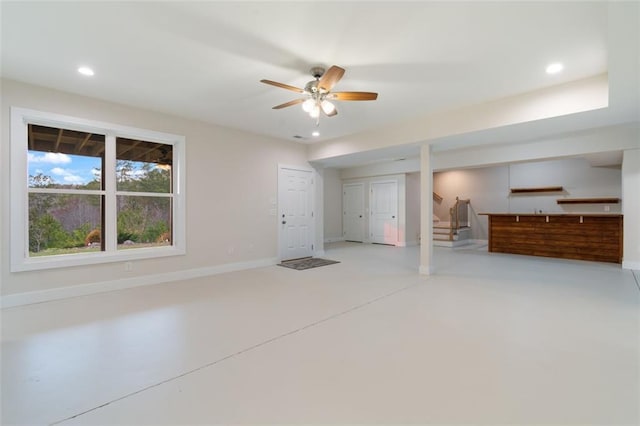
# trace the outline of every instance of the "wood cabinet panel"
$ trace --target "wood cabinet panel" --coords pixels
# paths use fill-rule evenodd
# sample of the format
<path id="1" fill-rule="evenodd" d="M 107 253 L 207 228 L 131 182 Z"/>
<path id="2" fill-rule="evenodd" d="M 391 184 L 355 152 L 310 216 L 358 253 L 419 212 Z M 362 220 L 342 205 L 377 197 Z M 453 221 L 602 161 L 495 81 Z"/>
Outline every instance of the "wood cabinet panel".
<path id="1" fill-rule="evenodd" d="M 489 252 L 497 252 L 585 260 L 621 263 L 622 259 L 622 235 L 623 219 L 621 215 L 527 215 L 505 214 L 489 214 Z"/>

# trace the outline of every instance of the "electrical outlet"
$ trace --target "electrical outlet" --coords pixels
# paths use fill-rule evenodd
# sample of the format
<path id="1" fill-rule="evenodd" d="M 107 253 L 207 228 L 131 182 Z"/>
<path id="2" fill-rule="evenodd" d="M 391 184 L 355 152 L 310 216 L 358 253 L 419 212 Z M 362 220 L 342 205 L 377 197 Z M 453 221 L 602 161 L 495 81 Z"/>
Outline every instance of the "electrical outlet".
<path id="1" fill-rule="evenodd" d="M 125 262 L 124 264 L 124 268 L 126 272 L 128 272 L 132 271 L 133 267 L 133 266 L 132 262 Z"/>
<path id="2" fill-rule="evenodd" d="M 604 207 L 604 211 L 607 212 L 611 211 L 610 210 L 610 206 L 606 205 Z"/>

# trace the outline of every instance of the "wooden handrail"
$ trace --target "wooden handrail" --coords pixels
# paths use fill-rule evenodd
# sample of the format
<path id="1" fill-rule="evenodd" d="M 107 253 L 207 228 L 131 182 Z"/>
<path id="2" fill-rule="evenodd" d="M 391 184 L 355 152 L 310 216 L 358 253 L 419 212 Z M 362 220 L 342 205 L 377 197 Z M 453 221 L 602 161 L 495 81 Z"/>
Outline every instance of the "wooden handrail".
<path id="1" fill-rule="evenodd" d="M 450 208 L 449 213 L 450 217 L 449 224 L 449 240 L 453 242 L 453 236 L 461 227 L 461 223 L 463 224 L 462 226 L 469 227 L 469 216 L 468 207 L 470 204 L 470 199 L 466 199 L 462 200 L 456 197 L 456 201 L 453 207 Z"/>

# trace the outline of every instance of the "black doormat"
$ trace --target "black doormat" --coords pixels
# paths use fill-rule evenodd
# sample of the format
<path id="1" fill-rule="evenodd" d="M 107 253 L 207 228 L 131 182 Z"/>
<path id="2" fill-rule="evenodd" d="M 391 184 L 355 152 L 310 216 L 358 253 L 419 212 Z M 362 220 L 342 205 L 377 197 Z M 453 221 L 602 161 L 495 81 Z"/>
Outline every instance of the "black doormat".
<path id="1" fill-rule="evenodd" d="M 324 266 L 337 263 L 341 263 L 339 261 L 317 258 L 304 258 L 300 259 L 296 259 L 282 262 L 277 265 L 298 270 L 304 270 L 317 267 Z"/>

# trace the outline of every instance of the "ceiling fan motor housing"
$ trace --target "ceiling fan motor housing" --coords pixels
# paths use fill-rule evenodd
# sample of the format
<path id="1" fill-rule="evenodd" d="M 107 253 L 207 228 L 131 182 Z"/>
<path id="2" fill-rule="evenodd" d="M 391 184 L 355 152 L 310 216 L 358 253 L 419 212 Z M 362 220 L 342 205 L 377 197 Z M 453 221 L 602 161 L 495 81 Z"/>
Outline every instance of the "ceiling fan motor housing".
<path id="1" fill-rule="evenodd" d="M 305 86 L 304 90 L 306 93 L 313 94 L 317 92 L 318 90 L 318 86 L 317 88 L 318 82 L 318 80 L 311 80 L 313 81 L 309 81 Z"/>
<path id="2" fill-rule="evenodd" d="M 316 67 L 312 67 L 310 70 L 311 75 L 316 79 L 318 79 L 322 77 L 322 76 L 325 72 L 325 68 L 320 66 L 314 66 Z"/>

